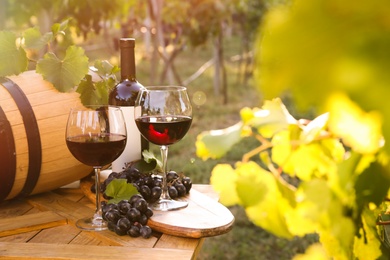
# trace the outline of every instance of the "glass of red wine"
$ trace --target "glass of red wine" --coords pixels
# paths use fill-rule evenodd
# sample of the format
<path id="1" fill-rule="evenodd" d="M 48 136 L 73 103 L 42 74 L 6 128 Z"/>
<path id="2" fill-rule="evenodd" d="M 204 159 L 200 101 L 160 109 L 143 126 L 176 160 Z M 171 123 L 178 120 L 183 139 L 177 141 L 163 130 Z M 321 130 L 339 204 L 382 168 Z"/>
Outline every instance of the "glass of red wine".
<path id="1" fill-rule="evenodd" d="M 138 128 L 143 137 L 153 144 L 160 146 L 163 176 L 162 187 L 162 193 L 158 201 L 151 206 L 151 209 L 163 211 L 174 210 L 187 207 L 188 203 L 187 201 L 171 199 L 169 195 L 166 175 L 167 173 L 167 165 L 168 147 L 173 144 L 179 141 L 185 136 L 191 125 L 192 121 L 192 107 L 185 87 L 177 86 L 156 86 L 152 87 L 146 87 L 139 92 L 135 105 L 135 121 Z"/>
<path id="2" fill-rule="evenodd" d="M 122 112 L 119 107 L 107 106 L 87 106 L 89 107 L 71 109 L 68 119 L 66 131 L 66 143 L 68 148 L 74 157 L 81 162 L 94 168 L 95 176 L 96 204 L 96 209 L 93 217 L 77 220 L 76 226 L 84 230 L 98 231 L 107 229 L 107 222 L 102 217 L 102 212 L 100 200 L 100 171 L 102 167 L 109 164 L 119 157 L 123 151 L 127 142 L 126 129 L 124 118 Z"/>

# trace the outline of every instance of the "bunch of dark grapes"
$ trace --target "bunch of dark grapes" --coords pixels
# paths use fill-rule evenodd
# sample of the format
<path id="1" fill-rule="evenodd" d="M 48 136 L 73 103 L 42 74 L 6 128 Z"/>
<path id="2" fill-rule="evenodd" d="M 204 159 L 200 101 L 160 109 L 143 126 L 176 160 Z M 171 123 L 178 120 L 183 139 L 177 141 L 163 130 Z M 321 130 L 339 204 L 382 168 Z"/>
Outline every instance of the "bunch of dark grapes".
<path id="1" fill-rule="evenodd" d="M 159 199 L 162 192 L 162 178 L 159 176 L 154 176 L 150 173 L 141 173 L 136 167 L 130 167 L 121 172 L 112 172 L 105 181 L 101 184 L 101 190 L 106 199 L 111 199 L 106 196 L 104 192 L 106 187 L 112 180 L 117 179 L 127 179 L 127 183 L 132 183 L 137 189 L 138 191 L 147 202 L 151 204 L 155 202 Z M 185 196 L 187 194 L 188 194 L 192 187 L 192 182 L 190 178 L 185 176 L 182 174 L 178 174 L 174 171 L 168 171 L 167 176 L 168 192 L 171 198 L 174 199 Z"/>
<path id="2" fill-rule="evenodd" d="M 137 194 L 132 196 L 129 200 L 123 200 L 115 204 L 112 203 L 108 204 L 103 201 L 102 209 L 103 219 L 108 222 L 108 229 L 112 231 L 121 236 L 126 235 L 133 237 L 138 237 L 149 238 L 152 234 L 152 230 L 147 224 L 149 218 L 153 215 L 153 211 L 149 208 L 145 199 L 141 195 Z"/>

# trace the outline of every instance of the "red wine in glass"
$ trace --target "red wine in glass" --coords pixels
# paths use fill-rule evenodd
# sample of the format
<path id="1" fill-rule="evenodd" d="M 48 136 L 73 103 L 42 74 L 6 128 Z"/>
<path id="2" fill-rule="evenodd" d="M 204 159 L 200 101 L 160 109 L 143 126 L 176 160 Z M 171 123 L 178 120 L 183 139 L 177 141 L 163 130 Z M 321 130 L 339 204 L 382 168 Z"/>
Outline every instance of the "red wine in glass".
<path id="1" fill-rule="evenodd" d="M 118 134 L 95 134 L 87 135 L 83 134 L 81 135 L 71 136 L 66 139 L 66 141 L 68 148 L 74 157 L 81 162 L 87 165 L 91 166 L 102 165 L 106 165 L 110 163 L 120 156 L 126 144 L 126 136 Z"/>
<path id="2" fill-rule="evenodd" d="M 180 209 L 188 206 L 188 202 L 171 199 L 169 195 L 166 175 L 167 171 L 167 167 L 168 147 L 180 141 L 187 134 L 192 122 L 192 107 L 185 87 L 177 86 L 156 86 L 154 87 L 147 87 L 139 92 L 135 105 L 134 116 L 137 127 L 144 138 L 148 140 L 149 142 L 160 146 L 162 165 L 162 194 L 157 202 L 151 205 L 152 209 L 164 211 Z"/>
<path id="3" fill-rule="evenodd" d="M 175 117 L 167 116 L 145 116 L 143 117 L 138 117 L 135 121 L 140 132 L 148 141 L 157 145 L 170 145 L 175 143 L 181 140 L 185 135 L 189 129 L 192 122 L 192 118 L 187 116 L 173 116 Z"/>
<path id="4" fill-rule="evenodd" d="M 66 131 L 66 143 L 69 150 L 74 157 L 81 162 L 94 168 L 95 174 L 96 206 L 95 214 L 91 217 L 78 220 L 75 225 L 83 230 L 98 231 L 107 229 L 107 222 L 103 220 L 100 199 L 100 171 L 102 167 L 111 163 L 120 156 L 126 146 L 127 138 L 127 134 L 126 127 L 122 112 L 119 107 L 109 106 L 90 106 L 77 109 L 72 109 L 69 114 Z"/>

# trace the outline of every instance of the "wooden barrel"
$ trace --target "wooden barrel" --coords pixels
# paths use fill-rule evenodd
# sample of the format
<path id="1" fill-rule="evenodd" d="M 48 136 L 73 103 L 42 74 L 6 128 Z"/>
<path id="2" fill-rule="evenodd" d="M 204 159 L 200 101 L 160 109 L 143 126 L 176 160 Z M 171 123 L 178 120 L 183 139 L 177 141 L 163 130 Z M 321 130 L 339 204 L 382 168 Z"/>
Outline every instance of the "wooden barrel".
<path id="1" fill-rule="evenodd" d="M 0 201 L 20 197 L 52 190 L 80 179 L 88 175 L 92 169 L 76 160 L 68 150 L 65 141 L 65 132 L 68 114 L 71 107 L 82 106 L 78 93 L 60 93 L 53 86 L 34 71 L 28 71 L 18 75 L 0 79 Z"/>

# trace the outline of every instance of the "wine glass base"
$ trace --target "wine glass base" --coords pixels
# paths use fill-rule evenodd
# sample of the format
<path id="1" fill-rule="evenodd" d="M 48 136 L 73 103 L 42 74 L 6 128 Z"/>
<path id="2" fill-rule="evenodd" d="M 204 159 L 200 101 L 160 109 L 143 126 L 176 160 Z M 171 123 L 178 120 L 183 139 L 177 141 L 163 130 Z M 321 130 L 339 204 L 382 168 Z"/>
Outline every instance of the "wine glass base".
<path id="1" fill-rule="evenodd" d="M 160 199 L 152 205 L 151 206 L 152 210 L 161 211 L 167 211 L 176 210 L 184 208 L 188 206 L 188 202 L 187 201 L 183 201 L 168 199 Z"/>
<path id="2" fill-rule="evenodd" d="M 80 229 L 88 231 L 101 231 L 106 230 L 108 229 L 108 225 L 106 221 L 102 219 L 96 219 L 93 217 L 89 217 L 91 218 L 87 218 L 81 219 L 76 222 L 76 226 Z"/>

